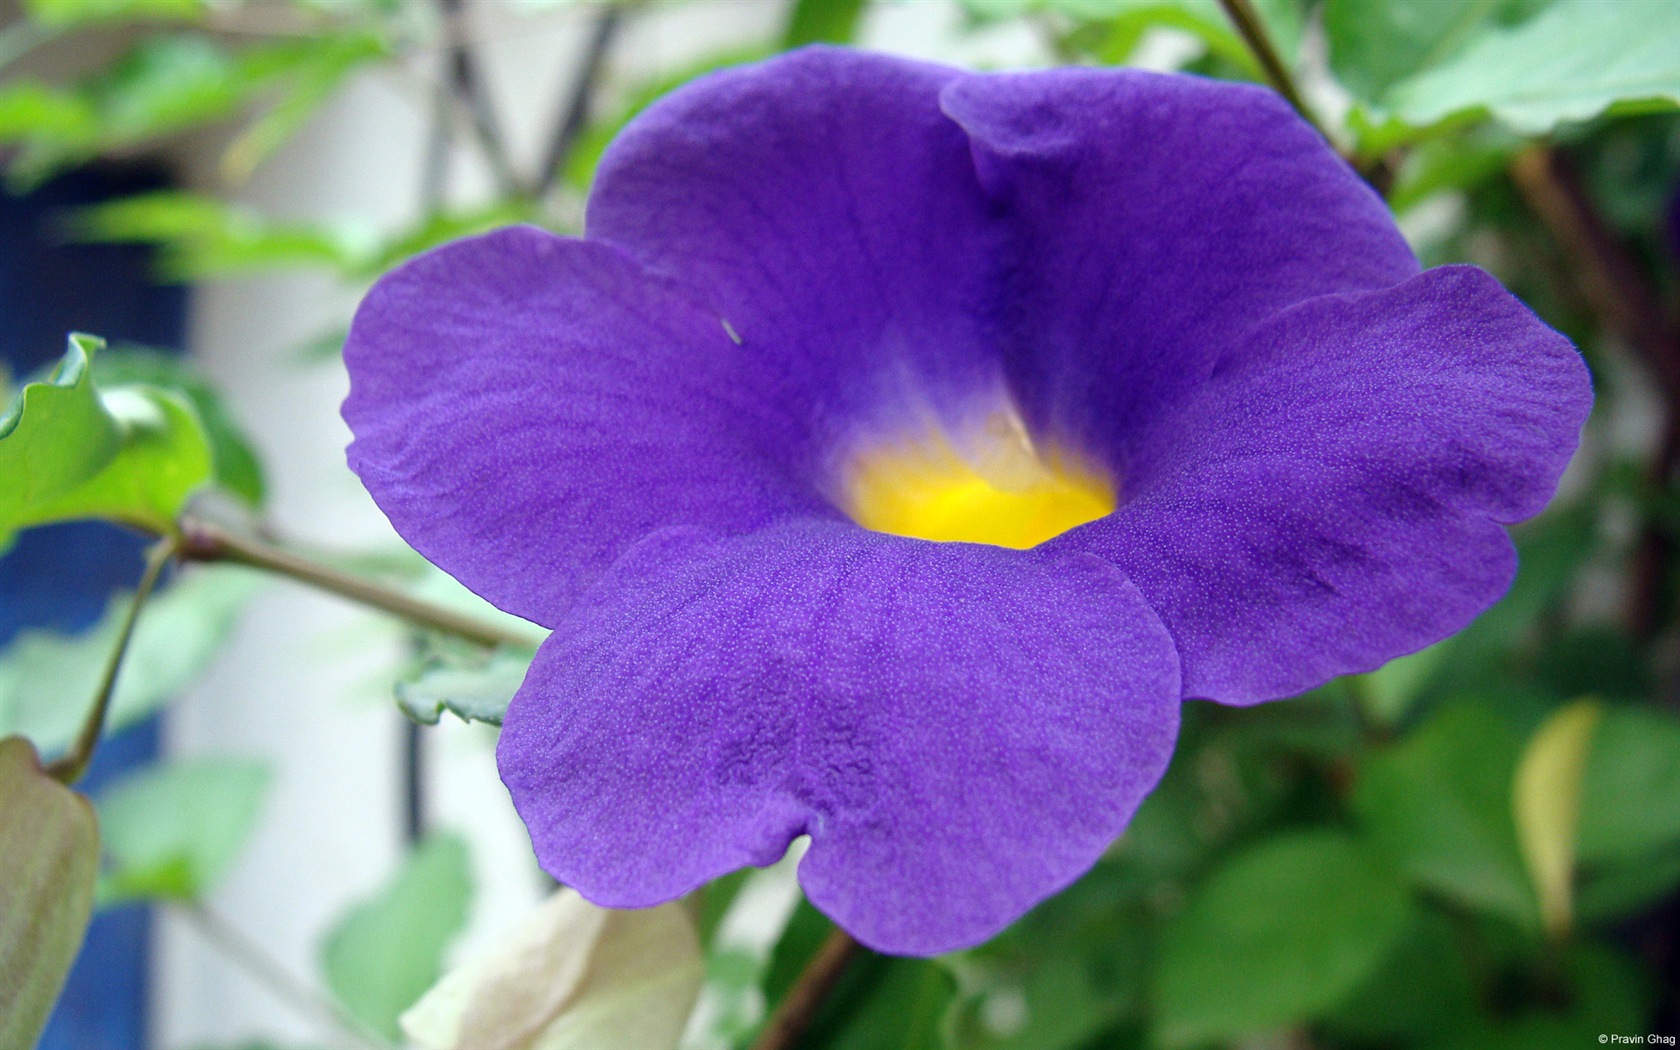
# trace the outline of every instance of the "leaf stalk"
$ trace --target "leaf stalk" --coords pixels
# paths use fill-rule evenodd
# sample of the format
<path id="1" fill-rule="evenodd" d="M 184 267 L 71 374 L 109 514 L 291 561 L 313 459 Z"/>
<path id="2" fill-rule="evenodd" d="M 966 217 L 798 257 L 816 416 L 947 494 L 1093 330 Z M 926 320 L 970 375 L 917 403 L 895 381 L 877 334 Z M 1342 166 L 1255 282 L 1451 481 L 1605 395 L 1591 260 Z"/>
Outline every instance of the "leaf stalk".
<path id="1" fill-rule="evenodd" d="M 165 567 L 178 551 L 176 540 L 165 538 L 148 550 L 145 570 L 132 598 L 105 668 L 98 692 L 76 739 L 67 753 L 48 765 L 45 772 L 64 785 L 72 785 L 85 774 L 103 732 L 120 670 L 141 611 L 154 589 Z"/>
<path id="2" fill-rule="evenodd" d="M 253 537 L 239 535 L 209 523 L 189 518 L 182 520 L 180 555 L 183 559 L 204 562 L 227 562 L 264 570 L 392 614 L 420 626 L 456 636 L 490 649 L 505 645 L 531 649 L 543 640 L 537 633 L 511 629 L 427 600 L 419 599 L 397 589 L 339 569 Z"/>
<path id="3" fill-rule="evenodd" d="M 1325 129 L 1305 102 L 1288 67 L 1274 45 L 1251 0 L 1219 0 L 1220 5 L 1234 28 L 1256 60 L 1270 85 L 1309 123 L 1324 136 Z"/>

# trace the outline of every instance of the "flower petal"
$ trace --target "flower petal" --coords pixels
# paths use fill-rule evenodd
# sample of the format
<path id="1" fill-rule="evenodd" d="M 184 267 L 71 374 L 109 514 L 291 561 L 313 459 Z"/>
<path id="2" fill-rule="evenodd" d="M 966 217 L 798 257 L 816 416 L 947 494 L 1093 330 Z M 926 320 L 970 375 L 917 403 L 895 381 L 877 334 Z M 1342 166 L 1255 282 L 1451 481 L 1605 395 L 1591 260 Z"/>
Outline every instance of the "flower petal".
<path id="1" fill-rule="evenodd" d="M 980 180 L 1001 210 L 1001 225 L 1008 230 L 1008 315 L 1001 329 L 1006 370 L 1034 432 L 1067 441 L 1107 461 L 1127 484 L 1129 439 L 1150 417 L 1206 378 L 1216 357 L 1251 325 L 1288 306 L 1319 295 L 1385 287 L 1416 274 L 1417 264 L 1380 199 L 1275 93 L 1255 87 L 1139 70 L 1070 69 L 963 77 L 944 88 L 942 106 L 970 137 Z"/>
<path id="2" fill-rule="evenodd" d="M 1368 670 L 1455 633 L 1505 592 L 1515 570 L 1515 554 L 1501 525 L 1536 514 L 1549 498 L 1579 439 L 1591 401 L 1590 378 L 1576 351 L 1480 269 L 1445 266 L 1383 291 L 1318 299 L 1277 316 L 1247 335 L 1191 403 L 1163 419 L 1142 442 L 1131 496 L 1114 515 L 1051 540 L 1050 549 L 1096 552 L 1124 569 L 1159 613 L 1178 643 L 1186 696 L 1245 704 L 1292 695 L 1337 675 Z"/>
<path id="3" fill-rule="evenodd" d="M 634 120 L 607 149 L 588 202 L 588 238 L 614 244 L 681 281 L 727 319 L 765 369 L 783 378 L 830 447 L 847 443 L 854 430 L 935 419 L 998 385 L 997 356 L 985 333 L 993 299 L 990 273 L 998 234 L 973 171 L 967 138 L 939 109 L 938 92 L 958 70 L 863 52 L 814 46 L 760 64 L 719 72 L 674 92 Z"/>
<path id="4" fill-rule="evenodd" d="M 546 870 L 595 902 L 611 907 L 651 906 L 743 865 L 774 863 L 798 834 L 813 838 L 800 877 L 812 901 L 864 942 L 886 952 L 929 954 L 978 943 L 1086 870 L 1120 831 L 1166 767 L 1178 723 L 1178 673 L 1171 641 L 1130 583 L 1099 558 L 1043 556 L 969 544 L 935 544 L 809 521 L 716 542 L 687 529 L 657 533 L 624 557 L 545 643 L 507 717 L 498 750 L 500 770 Z"/>
<path id="5" fill-rule="evenodd" d="M 729 339 L 716 317 L 692 304 L 617 250 L 525 228 L 510 228 L 434 250 L 379 280 L 358 311 L 344 352 L 353 387 L 342 411 L 355 436 L 348 461 L 402 536 L 432 562 L 509 612 L 552 626 L 573 596 L 624 549 L 653 529 L 672 523 L 744 531 L 789 512 L 834 514 L 809 485 L 791 479 L 781 458 L 802 427 L 777 413 L 744 350 Z"/>

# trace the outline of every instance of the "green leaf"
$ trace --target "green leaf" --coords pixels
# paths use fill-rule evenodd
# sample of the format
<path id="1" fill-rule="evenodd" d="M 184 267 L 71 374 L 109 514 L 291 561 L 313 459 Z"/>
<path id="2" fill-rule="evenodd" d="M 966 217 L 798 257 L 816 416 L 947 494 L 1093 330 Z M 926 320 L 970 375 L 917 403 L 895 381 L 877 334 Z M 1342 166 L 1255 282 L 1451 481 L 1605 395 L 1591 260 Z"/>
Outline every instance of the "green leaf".
<path id="1" fill-rule="evenodd" d="M 202 15 L 206 8 L 205 0 L 23 0 L 24 11 L 30 19 L 43 25 L 62 28 L 81 26 L 95 22 L 193 20 Z"/>
<path id="2" fill-rule="evenodd" d="M 1579 852 L 1584 864 L 1639 860 L 1680 844 L 1680 718 L 1638 708 L 1610 707 L 1593 738 L 1582 786 Z"/>
<path id="3" fill-rule="evenodd" d="M 412 257 L 444 243 L 512 224 L 536 221 L 541 215 L 531 202 L 513 199 L 495 201 L 485 207 L 463 211 L 442 212 L 425 217 L 416 225 L 374 246 L 352 269 L 348 276 L 363 278 L 376 277 Z M 344 342 L 341 338 L 331 351 L 336 354 Z"/>
<path id="4" fill-rule="evenodd" d="M 567 163 L 564 175 L 566 183 L 578 191 L 587 191 L 606 147 L 631 120 L 658 99 L 696 78 L 719 69 L 757 61 L 769 57 L 771 51 L 765 46 L 754 46 L 711 55 L 701 60 L 670 73 L 638 84 L 628 94 L 624 105 L 591 123 L 580 138 Z"/>
<path id="5" fill-rule="evenodd" d="M 1361 688 L 1356 696 L 1368 715 L 1380 725 L 1391 728 L 1398 725 L 1421 696 L 1423 690 L 1439 672 L 1451 648 L 1445 644 L 1437 644 L 1415 653 L 1392 660 L 1374 672 L 1360 676 Z"/>
<path id="6" fill-rule="evenodd" d="M 942 1023 L 954 1001 L 956 989 L 950 973 L 933 960 L 874 956 L 853 964 L 860 987 L 848 997 L 839 999 L 843 1009 L 832 1011 L 827 1022 L 816 1025 L 808 1040 L 800 1045 L 817 1050 L 943 1050 Z"/>
<path id="7" fill-rule="evenodd" d="M 1598 0 L 1559 0 L 1530 20 L 1512 28 L 1488 32 L 1448 61 L 1395 84 L 1383 99 L 1385 107 L 1416 129 L 1484 114 L 1521 134 L 1542 135 L 1567 122 L 1587 120 L 1602 113 L 1674 108 L 1680 101 L 1680 49 L 1673 44 L 1680 36 L 1680 5 L 1669 3 L 1603 3 Z"/>
<path id="8" fill-rule="evenodd" d="M 92 105 L 80 98 L 32 80 L 18 80 L 0 89 L 0 142 L 17 142 L 37 137 L 63 141 L 83 141 L 98 133 L 98 117 Z"/>
<path id="9" fill-rule="evenodd" d="M 704 979 L 687 1036 L 682 1043 L 683 1050 L 724 1050 L 742 1041 L 767 1015 L 763 987 L 773 953 L 801 898 L 795 871 L 804 849 L 797 844 L 783 860 L 768 868 L 749 873 L 709 937 L 704 965 Z M 715 882 L 702 891 L 708 898 L 718 886 Z"/>
<path id="10" fill-rule="evenodd" d="M 236 860 L 253 828 L 272 775 L 265 764 L 247 759 L 195 758 L 153 766 L 121 780 L 100 794 L 96 801 L 103 833 L 106 867 L 99 881 L 98 898 L 101 906 L 142 899 L 189 900 L 203 896 Z"/>
<path id="11" fill-rule="evenodd" d="M 1323 16 L 1331 66 L 1339 81 L 1360 99 L 1376 103 L 1393 84 L 1452 57 L 1478 38 L 1486 27 L 1513 24 L 1544 4 L 1535 0 L 1431 0 L 1421 3 L 1411 0 L 1326 0 Z"/>
<path id="12" fill-rule="evenodd" d="M 1149 964 L 1155 953 L 1154 934 L 1155 915 L 1148 897 L 1170 885 L 1176 894 L 1178 883 L 1166 881 L 1160 872 L 1175 865 L 1151 858 L 1134 843 L 1124 856 L 1105 858 L 1075 884 L 1038 906 L 999 936 L 969 951 L 944 957 L 939 961 L 954 974 L 963 996 L 947 1021 L 955 1045 L 976 1050 L 1073 1050 L 1115 1044 L 1103 1035 L 1141 1020 Z"/>
<path id="13" fill-rule="evenodd" d="M 64 358 L 47 381 L 25 385 L 0 423 L 0 489 L 9 497 L 0 507 L 0 544 L 18 529 L 60 520 L 103 518 L 129 524 L 160 534 L 174 533 L 176 517 L 194 491 L 212 479 L 213 469 L 209 442 L 189 402 L 168 391 L 140 384 L 96 389 L 91 376 L 92 354 L 104 345 L 92 336 L 72 335 Z"/>
<path id="14" fill-rule="evenodd" d="M 399 708 L 410 718 L 422 724 L 436 725 L 445 709 L 465 721 L 500 725 L 511 699 L 522 683 L 535 651 L 502 647 L 487 653 L 481 647 L 461 645 L 442 651 L 436 646 L 411 677 L 396 682 L 395 693 Z"/>
<path id="15" fill-rule="evenodd" d="M 433 834 L 419 844 L 377 895 L 353 908 L 330 932 L 323 948 L 323 963 L 329 987 L 351 1013 L 374 1030 L 396 1042 L 403 1037 L 397 1019 L 439 979 L 443 952 L 465 924 L 471 888 L 468 850 L 463 840 L 451 834 Z"/>
<path id="16" fill-rule="evenodd" d="M 169 390 L 185 397 L 192 405 L 210 443 L 217 485 L 254 507 L 261 507 L 267 491 L 263 471 L 250 438 L 229 414 L 222 399 L 203 374 L 178 355 L 132 344 L 118 344 L 100 353 L 96 379 L 102 384 L 144 384 Z"/>
<path id="17" fill-rule="evenodd" d="M 1583 773 L 1590 743 L 1604 713 L 1600 702 L 1582 699 L 1553 712 L 1530 738 L 1518 763 L 1513 784 L 1513 809 L 1519 843 L 1537 897 L 1544 929 L 1554 938 L 1565 936 L 1573 922 L 1572 900 Z"/>
<path id="18" fill-rule="evenodd" d="M 163 250 L 158 266 L 167 279 L 183 280 L 292 267 L 321 267 L 352 275 L 367 271 L 380 249 L 372 230 L 354 222 L 312 224 L 275 222 L 253 210 L 204 195 L 160 190 L 77 210 L 67 219 L 66 230 L 76 239 L 93 242 L 157 244 Z"/>
<path id="19" fill-rule="evenodd" d="M 128 141 L 164 134 L 227 115 L 247 99 L 251 85 L 239 78 L 237 60 L 209 37 L 195 32 L 145 37 L 104 76 L 91 85 L 103 128 Z"/>
<path id="20" fill-rule="evenodd" d="M 638 910 L 609 910 L 592 905 L 572 890 L 562 889 L 534 911 L 523 925 L 489 952 L 451 971 L 400 1018 L 404 1033 L 425 1050 L 474 1050 L 486 1047 L 540 1047 L 544 1050 L 597 1050 L 604 1047 L 673 1047 L 681 1034 L 702 979 L 700 947 L 691 918 L 678 901 Z"/>
<path id="21" fill-rule="evenodd" d="M 1372 842 L 1399 864 L 1401 870 L 1419 886 L 1533 928 L 1539 915 L 1523 864 L 1512 814 L 1512 786 L 1522 742 L 1515 730 L 1498 716 L 1480 706 L 1450 706 L 1395 745 L 1369 759 L 1358 777 L 1353 804 Z"/>
<path id="22" fill-rule="evenodd" d="M 121 432 L 94 392 L 90 374 L 92 353 L 105 344 L 94 336 L 71 335 L 64 357 L 46 382 L 30 383 L 14 394 L 6 416 L 0 418 L 0 488 L 8 493 L 8 509 L 0 509 L 0 537 L 14 530 L 3 526 L 8 516 L 27 517 L 33 504 L 52 503 L 92 479 L 115 458 L 121 446 Z"/>
<path id="23" fill-rule="evenodd" d="M 237 616 L 261 582 L 251 571 L 230 566 L 203 566 L 182 572 L 177 580 L 151 598 L 135 627 L 116 686 L 107 725 L 112 733 L 147 716 L 188 687 L 218 653 Z M 41 630 L 22 631 L 0 653 L 0 733 L 17 733 L 29 737 L 43 753 L 55 754 L 67 747 L 74 738 L 99 685 L 106 660 L 115 642 L 131 596 L 124 591 L 113 596 L 101 621 L 85 633 L 68 636 Z"/>
<path id="24" fill-rule="evenodd" d="M 1155 984 L 1156 1036 L 1163 1046 L 1179 1046 L 1264 1032 L 1319 1016 L 1333 1008 L 1375 973 L 1408 927 L 1411 908 L 1403 886 L 1343 832 L 1323 830 L 1276 837 L 1234 857 L 1195 889 L 1183 912 L 1164 932 Z"/>
<path id="25" fill-rule="evenodd" d="M 1556 985 L 1533 997 L 1537 1002 L 1521 1009 L 1489 1011 L 1429 1045 L 1440 1050 L 1577 1050 L 1582 1047 L 1598 1047 L 1608 1033 L 1641 1034 L 1649 1023 L 1648 980 L 1641 968 L 1615 951 L 1594 943 L 1576 944 L 1558 964 L 1559 978 L 1546 983 Z"/>
<path id="26" fill-rule="evenodd" d="M 197 31 L 145 35 L 114 63 L 69 88 L 37 89 L 12 106 L 27 119 L 13 138 L 24 146 L 8 167 L 14 185 L 31 186 L 60 169 L 176 132 L 231 119 L 272 97 L 276 103 L 235 141 L 224 161 L 231 174 L 245 174 L 321 103 L 353 68 L 385 53 L 383 41 L 367 33 L 318 34 L 235 50 L 224 47 L 212 37 Z M 0 117 L 8 107 L 0 102 Z"/>
<path id="27" fill-rule="evenodd" d="M 1622 919 L 1641 912 L 1665 899 L 1680 885 L 1680 849 L 1673 849 L 1666 852 L 1642 857 L 1635 861 L 1606 864 L 1586 870 L 1577 894 L 1576 911 L 1582 924 L 1602 923 Z"/>
<path id="28" fill-rule="evenodd" d="M 223 176 L 234 183 L 245 180 L 269 156 L 302 127 L 307 120 L 338 90 L 348 76 L 369 62 L 389 56 L 385 42 L 376 35 L 363 31 L 337 35 L 314 35 L 299 42 L 283 44 L 247 56 L 247 73 L 260 74 L 272 66 L 284 83 L 281 99 L 243 130 L 224 152 L 221 163 Z"/>
<path id="29" fill-rule="evenodd" d="M 1435 1036 L 1460 1030 L 1478 1015 L 1477 991 L 1450 920 L 1434 910 L 1420 910 L 1416 921 L 1384 963 L 1324 1021 L 1327 1028 L 1357 1045 L 1414 1045 Z"/>
<path id="30" fill-rule="evenodd" d="M 1074 21 L 1076 27 L 1063 43 L 1106 65 L 1127 63 L 1148 31 L 1162 27 L 1191 35 L 1239 75 L 1262 80 L 1262 70 L 1216 0 L 1129 0 L 1123 4 L 1107 0 L 1042 0 L 1023 6 L 1029 10 L 1054 12 Z M 1287 64 L 1292 64 L 1301 44 L 1302 30 L 1300 7 L 1292 0 L 1256 0 L 1255 9 Z"/>
<path id="31" fill-rule="evenodd" d="M 0 740 L 0 1047 L 34 1047 L 82 942 L 90 918 L 98 856 L 98 834 L 93 811 L 86 800 L 43 773 L 34 749 L 27 741 L 14 737 Z"/>
<path id="32" fill-rule="evenodd" d="M 845 44 L 852 40 L 861 17 L 868 5 L 868 0 L 795 0 L 782 40 L 782 49 L 787 50 L 815 43 Z"/>

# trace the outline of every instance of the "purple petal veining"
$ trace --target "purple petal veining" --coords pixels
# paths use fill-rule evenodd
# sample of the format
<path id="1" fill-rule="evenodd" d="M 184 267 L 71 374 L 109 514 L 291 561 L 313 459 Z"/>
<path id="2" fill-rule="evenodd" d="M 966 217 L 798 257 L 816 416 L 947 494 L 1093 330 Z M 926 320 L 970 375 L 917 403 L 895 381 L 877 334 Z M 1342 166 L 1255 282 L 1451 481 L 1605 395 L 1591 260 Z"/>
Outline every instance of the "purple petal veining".
<path id="1" fill-rule="evenodd" d="M 812 901 L 873 948 L 921 955 L 978 943 L 1081 874 L 1119 833 L 1167 767 L 1184 697 L 1244 704 L 1279 698 L 1418 649 L 1457 631 L 1505 592 L 1516 564 L 1504 527 L 1541 509 L 1573 452 L 1592 394 L 1577 352 L 1485 274 L 1467 266 L 1421 272 L 1379 199 L 1282 101 L 1260 88 L 1131 71 L 1075 70 L 983 75 L 876 55 L 818 47 L 702 79 L 650 107 L 605 155 L 581 240 L 516 228 L 446 245 L 384 276 L 360 307 L 347 347 L 351 467 L 414 548 L 497 605 L 554 629 L 508 712 L 497 761 L 546 870 L 602 905 L 651 906 L 743 865 L 776 861 L 796 835 L 812 837 L 800 877 Z M 849 520 L 838 472 L 858 447 L 919 427 L 947 428 L 1001 406 L 1017 412 L 1032 436 L 1081 456 L 1114 481 L 1115 511 L 1028 550 L 884 535 Z"/>

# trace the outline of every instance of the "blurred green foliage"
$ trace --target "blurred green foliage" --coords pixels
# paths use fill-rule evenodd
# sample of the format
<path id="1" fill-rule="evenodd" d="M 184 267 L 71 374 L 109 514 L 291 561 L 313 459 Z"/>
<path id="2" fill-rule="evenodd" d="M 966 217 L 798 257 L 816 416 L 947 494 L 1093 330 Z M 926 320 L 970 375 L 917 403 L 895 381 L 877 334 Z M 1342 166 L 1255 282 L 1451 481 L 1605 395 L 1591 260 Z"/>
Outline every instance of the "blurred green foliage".
<path id="1" fill-rule="evenodd" d="M 1585 449 L 1553 508 L 1515 533 L 1523 567 L 1507 598 L 1457 637 L 1370 674 L 1341 680 L 1292 701 L 1239 711 L 1191 702 L 1172 767 L 1124 836 L 1090 874 L 984 946 L 932 961 L 867 957 L 850 967 L 803 1046 L 1060 1050 L 1221 1046 L 1581 1048 L 1603 1032 L 1673 1031 L 1677 1011 L 1674 918 L 1680 881 L 1680 718 L 1676 718 L 1680 497 L 1660 430 L 1680 434 L 1680 391 L 1662 385 L 1661 348 L 1606 312 L 1586 244 L 1543 210 L 1532 173 L 1559 172 L 1625 265 L 1613 293 L 1648 287 L 1649 322 L 1680 359 L 1673 323 L 1680 182 L 1680 4 L 1658 0 L 1255 0 L 1258 17 L 1337 146 L 1388 198 L 1426 264 L 1468 260 L 1488 268 L 1584 350 L 1599 394 Z M 0 32 L 0 66 L 67 34 L 129 32 L 110 63 L 66 78 L 11 77 L 0 90 L 0 151 L 10 185 L 23 188 L 93 158 L 128 156 L 189 132 L 221 129 L 220 174 L 234 183 L 250 175 L 351 78 L 457 42 L 439 8 L 386 2 L 207 3 L 200 0 L 28 0 L 28 20 Z M 613 74 L 611 25 L 601 34 L 604 68 L 574 101 L 583 118 L 545 171 L 515 172 L 494 196 L 461 209 L 434 196 L 406 229 L 380 230 L 358 217 L 279 219 L 211 193 L 149 193 L 63 217 L 68 237 L 158 245 L 160 278 L 208 281 L 275 267 L 318 270 L 357 288 L 413 254 L 465 234 L 521 220 L 575 232 L 581 197 L 610 138 L 656 97 L 704 73 L 811 41 L 855 41 L 889 0 L 796 0 L 763 40 L 742 40 L 641 82 Z M 208 382 L 161 356 L 77 340 L 54 374 L 23 389 L 0 428 L 0 480 L 12 478 L 5 530 L 76 515 L 115 518 L 167 533 L 188 494 L 212 482 L 260 509 L 263 470 Z M 257 813 L 262 776 L 244 765 L 165 768 L 100 800 L 107 833 L 103 897 L 197 898 L 237 851 Z M 447 835 L 424 841 L 382 891 L 343 919 L 324 947 L 325 983 L 360 1023 L 394 1040 L 397 1016 L 436 978 L 471 891 L 465 845 Z M 962 0 L 959 35 L 1025 27 L 1053 61 L 1116 65 L 1167 39 L 1199 75 L 1259 80 L 1263 70 L 1216 0 Z M 816 951 L 829 926 L 808 904 L 775 905 L 785 871 L 719 879 L 696 900 L 716 1013 L 690 1046 L 744 1046 Z M 0 656 L 0 727 L 62 748 L 91 685 L 57 668 L 94 665 L 115 631 L 115 614 L 79 640 L 27 635 Z M 151 710 L 214 652 L 236 599 L 191 575 L 163 593 L 139 631 L 118 711 Z M 497 720 L 530 653 L 465 651 L 430 639 L 397 690 L 411 717 Z M 439 126 L 482 154 L 498 147 L 457 119 L 474 88 L 459 78 Z M 580 18 L 657 18 L 660 4 L 584 8 Z M 749 934 L 728 917 L 744 901 L 778 916 Z M 1597 715 L 1557 728 L 1588 696 Z M 50 677 L 68 686 L 44 700 L 33 685 Z M 1565 168 L 1523 167 L 1540 150 Z M 336 354 L 341 328 L 317 348 Z"/>

